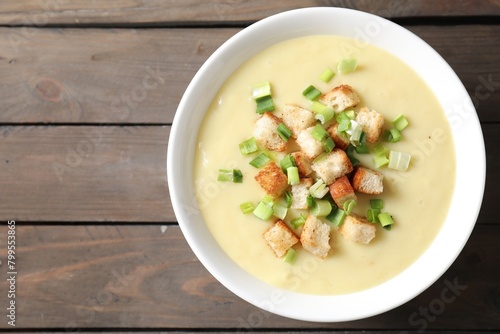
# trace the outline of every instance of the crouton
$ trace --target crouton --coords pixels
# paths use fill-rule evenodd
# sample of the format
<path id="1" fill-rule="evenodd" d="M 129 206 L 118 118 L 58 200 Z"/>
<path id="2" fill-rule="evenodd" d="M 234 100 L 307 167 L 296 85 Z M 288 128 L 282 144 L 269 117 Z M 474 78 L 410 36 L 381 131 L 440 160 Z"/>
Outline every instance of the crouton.
<path id="1" fill-rule="evenodd" d="M 350 183 L 348 178 L 344 175 L 333 182 L 329 187 L 331 195 L 336 204 L 341 209 L 346 201 L 351 200 L 357 201 L 357 197 Z"/>
<path id="2" fill-rule="evenodd" d="M 272 151 L 278 151 L 280 152 L 285 150 L 287 146 L 287 142 L 282 139 L 279 135 L 276 130 L 280 123 L 282 123 L 281 119 L 272 114 L 266 111 L 256 122 L 253 134 L 258 144 L 263 147 Z"/>
<path id="3" fill-rule="evenodd" d="M 374 238 L 376 233 L 376 229 L 375 225 L 369 222 L 364 218 L 352 215 L 348 215 L 344 220 L 343 225 L 338 229 L 345 239 L 356 242 L 360 243 L 367 244 Z"/>
<path id="4" fill-rule="evenodd" d="M 291 209 L 308 209 L 307 202 L 307 198 L 309 194 L 309 189 L 313 184 L 314 182 L 312 178 L 301 178 L 299 184 L 293 185 L 291 189 L 292 195 L 292 202 Z"/>
<path id="5" fill-rule="evenodd" d="M 376 171 L 360 166 L 359 166 L 356 171 L 353 177 L 352 185 L 355 191 L 362 193 L 369 194 L 379 194 L 383 192 L 383 175 Z"/>
<path id="6" fill-rule="evenodd" d="M 329 92 L 320 96 L 319 101 L 333 108 L 337 112 L 343 111 L 348 108 L 356 106 L 360 101 L 359 95 L 355 92 L 351 86 L 343 84 L 334 88 Z"/>
<path id="7" fill-rule="evenodd" d="M 278 220 L 275 224 L 264 233 L 263 236 L 266 241 L 275 253 L 277 257 L 281 257 L 286 254 L 289 248 L 296 244 L 300 240 L 289 228 L 282 220 Z"/>
<path id="8" fill-rule="evenodd" d="M 311 167 L 311 162 L 309 158 L 303 153 L 299 151 L 297 152 L 290 153 L 293 158 L 296 166 L 297 166 L 298 170 L 300 176 L 305 177 L 312 173 L 313 171 Z"/>
<path id="9" fill-rule="evenodd" d="M 273 161 L 272 161 L 267 164 L 256 174 L 254 178 L 265 191 L 269 195 L 275 198 L 279 197 L 284 193 L 288 186 L 288 178 L 279 166 Z"/>
<path id="10" fill-rule="evenodd" d="M 309 159 L 313 159 L 322 153 L 324 149 L 323 144 L 312 136 L 312 132 L 315 127 L 310 127 L 304 130 L 303 130 L 298 134 L 296 142 L 300 146 L 301 150 Z"/>
<path id="11" fill-rule="evenodd" d="M 330 237 L 330 226 L 324 223 L 319 219 L 313 215 L 309 215 L 305 223 L 301 234 L 300 239 L 302 245 L 305 250 L 322 259 L 326 258 L 331 247 L 329 243 Z"/>
<path id="12" fill-rule="evenodd" d="M 347 155 L 343 150 L 335 148 L 329 153 L 312 164 L 312 168 L 323 181 L 328 185 L 332 184 L 336 179 L 341 177 L 352 171 L 353 167 Z"/>
<path id="13" fill-rule="evenodd" d="M 346 135 L 342 135 L 339 131 L 338 133 L 338 123 L 335 123 L 327 129 L 327 131 L 332 138 L 335 144 L 335 146 L 343 150 L 346 150 L 350 143 L 349 139 Z"/>
<path id="14" fill-rule="evenodd" d="M 303 130 L 316 124 L 315 114 L 311 111 L 292 104 L 286 104 L 283 110 L 281 117 L 284 123 L 292 132 L 294 138 L 297 138 L 298 134 Z"/>
<path id="15" fill-rule="evenodd" d="M 374 110 L 366 107 L 362 107 L 358 112 L 355 119 L 361 126 L 366 135 L 367 142 L 372 143 L 376 143 L 379 139 L 383 131 L 384 122 L 384 118 L 381 114 Z"/>

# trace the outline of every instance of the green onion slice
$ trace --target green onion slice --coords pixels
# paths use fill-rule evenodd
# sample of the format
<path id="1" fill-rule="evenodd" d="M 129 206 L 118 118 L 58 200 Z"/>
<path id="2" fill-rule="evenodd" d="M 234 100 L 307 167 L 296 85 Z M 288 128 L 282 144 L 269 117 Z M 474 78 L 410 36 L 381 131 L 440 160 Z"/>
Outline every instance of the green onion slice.
<path id="1" fill-rule="evenodd" d="M 259 114 L 262 114 L 267 111 L 271 112 L 275 110 L 275 106 L 272 97 L 269 95 L 261 97 L 260 97 L 255 100 L 257 105 L 257 110 L 255 111 Z"/>
<path id="2" fill-rule="evenodd" d="M 280 166 L 285 173 L 286 173 L 288 168 L 291 167 L 296 167 L 296 165 L 293 157 L 291 154 L 287 154 L 280 162 Z"/>
<path id="3" fill-rule="evenodd" d="M 326 153 L 328 153 L 332 151 L 335 146 L 335 143 L 331 137 L 328 137 L 323 143 L 324 148 Z"/>
<path id="4" fill-rule="evenodd" d="M 367 220 L 372 223 L 379 223 L 378 215 L 382 212 L 381 211 L 380 209 L 370 208 L 367 211 Z"/>
<path id="5" fill-rule="evenodd" d="M 287 168 L 288 184 L 293 185 L 295 185 L 300 183 L 299 173 L 298 172 L 298 168 L 296 167 L 289 167 Z"/>
<path id="6" fill-rule="evenodd" d="M 269 195 L 265 195 L 261 201 L 262 202 L 268 206 L 272 208 L 274 207 L 275 203 L 274 198 Z"/>
<path id="7" fill-rule="evenodd" d="M 296 229 L 301 226 L 305 224 L 306 220 L 304 217 L 305 216 L 300 215 L 300 216 L 290 221 L 290 226 L 291 224 L 292 228 Z"/>
<path id="8" fill-rule="evenodd" d="M 409 123 L 403 114 L 399 114 L 392 122 L 393 126 L 399 131 L 401 131 L 406 128 L 409 124 Z"/>
<path id="9" fill-rule="evenodd" d="M 351 59 L 344 59 L 339 62 L 337 66 L 337 69 L 338 73 L 343 74 L 355 71 L 357 67 L 357 60 L 353 58 L 349 58 Z"/>
<path id="10" fill-rule="evenodd" d="M 383 212 L 378 215 L 378 218 L 382 226 L 385 227 L 389 225 L 393 225 L 394 223 L 392 216 L 388 213 L 387 212 Z"/>
<path id="11" fill-rule="evenodd" d="M 352 165 L 355 166 L 359 164 L 361 162 L 355 157 L 354 153 L 355 151 L 355 147 L 351 144 L 350 143 L 345 152 L 349 159 Z"/>
<path id="12" fill-rule="evenodd" d="M 308 99 L 312 101 L 316 100 L 322 93 L 316 88 L 312 85 L 309 85 L 302 93 L 302 95 L 306 97 Z"/>
<path id="13" fill-rule="evenodd" d="M 351 128 L 351 124 L 350 120 L 342 120 L 342 121 L 338 123 L 337 131 L 340 133 L 345 132 Z"/>
<path id="14" fill-rule="evenodd" d="M 389 140 L 391 142 L 397 142 L 401 140 L 402 138 L 401 134 L 399 130 L 395 128 L 392 128 L 388 131 L 390 131 L 390 135 Z"/>
<path id="15" fill-rule="evenodd" d="M 316 202 L 313 196 L 309 195 L 308 195 L 306 199 L 306 203 L 309 209 L 312 209 L 316 204 Z"/>
<path id="16" fill-rule="evenodd" d="M 278 218 L 282 220 L 285 219 L 286 216 L 289 208 L 276 204 L 273 206 L 273 215 Z"/>
<path id="17" fill-rule="evenodd" d="M 277 128 L 276 130 L 279 136 L 286 142 L 288 142 L 289 138 L 292 136 L 292 132 L 284 123 L 280 123 Z"/>
<path id="18" fill-rule="evenodd" d="M 271 94 L 271 88 L 270 83 L 268 81 L 257 84 L 251 86 L 252 92 L 252 97 L 255 99 L 260 98 L 266 96 L 270 96 Z"/>
<path id="19" fill-rule="evenodd" d="M 373 153 L 377 156 L 385 156 L 389 152 L 388 148 L 383 145 L 382 143 L 379 143 L 372 147 Z"/>
<path id="20" fill-rule="evenodd" d="M 219 168 L 217 181 L 224 182 L 242 183 L 243 176 L 241 170 L 237 169 L 228 170 L 224 169 L 220 169 Z"/>
<path id="21" fill-rule="evenodd" d="M 249 164 L 256 168 L 260 168 L 267 164 L 271 159 L 264 153 L 261 153 L 255 158 L 249 162 Z"/>
<path id="22" fill-rule="evenodd" d="M 344 111 L 338 113 L 336 119 L 338 123 L 340 123 L 344 121 L 346 121 L 350 122 L 351 120 L 351 119 L 348 114 Z"/>
<path id="23" fill-rule="evenodd" d="M 273 213 L 273 208 L 262 201 L 260 202 L 259 202 L 253 213 L 255 216 L 264 221 L 266 221 L 272 217 Z"/>
<path id="24" fill-rule="evenodd" d="M 329 191 L 329 189 L 322 179 L 320 179 L 314 183 L 309 189 L 309 192 L 312 197 L 317 198 L 319 199 L 324 197 Z"/>
<path id="25" fill-rule="evenodd" d="M 255 209 L 255 207 L 252 202 L 249 201 L 241 204 L 240 203 L 240 208 L 243 213 L 244 214 L 248 214 L 254 211 Z"/>
<path id="26" fill-rule="evenodd" d="M 328 132 L 319 124 L 317 124 L 313 129 L 311 133 L 311 134 L 317 141 L 322 142 L 325 137 L 328 136 Z"/>
<path id="27" fill-rule="evenodd" d="M 293 196 L 291 192 L 292 191 L 286 191 L 284 195 L 284 198 L 286 205 L 287 208 L 290 208 L 293 202 Z"/>
<path id="28" fill-rule="evenodd" d="M 343 207 L 344 211 L 348 216 L 357 205 L 357 203 L 356 201 L 351 199 L 344 202 Z"/>
<path id="29" fill-rule="evenodd" d="M 320 124 L 324 124 L 334 118 L 335 113 L 333 108 L 329 106 L 326 107 L 320 111 L 316 112 L 315 119 L 319 120 L 322 123 Z"/>
<path id="30" fill-rule="evenodd" d="M 242 183 L 243 179 L 243 176 L 241 170 L 237 169 L 233 169 L 233 180 L 232 178 L 233 183 Z"/>
<path id="31" fill-rule="evenodd" d="M 257 143 L 255 138 L 253 137 L 240 143 L 239 146 L 240 153 L 243 155 L 248 155 L 248 154 L 256 152 L 258 149 Z"/>
<path id="32" fill-rule="evenodd" d="M 316 200 L 315 202 L 315 206 L 311 207 L 310 213 L 315 216 L 318 216 L 325 217 L 330 214 L 331 210 L 332 212 L 332 207 L 329 201 L 327 200 Z"/>
<path id="33" fill-rule="evenodd" d="M 370 199 L 370 208 L 375 209 L 383 209 L 384 204 L 382 199 Z"/>
<path id="34" fill-rule="evenodd" d="M 293 265 L 296 261 L 298 256 L 298 252 L 292 248 L 289 248 L 287 252 L 283 258 L 283 261 L 291 265 Z"/>
<path id="35" fill-rule="evenodd" d="M 326 83 L 327 83 L 333 78 L 335 74 L 334 71 L 329 68 L 326 68 L 320 76 L 320 80 Z"/>
<path id="36" fill-rule="evenodd" d="M 388 166 L 389 168 L 401 171 L 405 171 L 408 169 L 410 161 L 411 161 L 411 156 L 409 153 L 394 151 L 391 150 L 389 154 L 389 161 Z"/>
<path id="37" fill-rule="evenodd" d="M 325 217 L 328 220 L 332 223 L 339 227 L 341 226 L 346 216 L 346 214 L 343 210 L 339 209 L 336 210 L 331 212 L 332 213 Z"/>
<path id="38" fill-rule="evenodd" d="M 342 111 L 352 120 L 355 118 L 355 114 L 354 110 L 344 110 L 346 111 Z"/>

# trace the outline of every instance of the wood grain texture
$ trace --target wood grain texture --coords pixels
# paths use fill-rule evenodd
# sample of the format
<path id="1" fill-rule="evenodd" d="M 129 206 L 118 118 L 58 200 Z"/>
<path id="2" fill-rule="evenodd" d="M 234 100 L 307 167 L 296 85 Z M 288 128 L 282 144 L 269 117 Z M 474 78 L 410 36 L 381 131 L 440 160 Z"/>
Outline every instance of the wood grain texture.
<path id="1" fill-rule="evenodd" d="M 21 127 L 3 126 L 0 130 L 0 177 L 1 181 L 0 194 L 0 220 L 13 219 L 24 221 L 90 221 L 94 222 L 117 221 L 166 221 L 174 219 L 168 196 L 166 173 L 166 157 L 169 128 L 161 126 L 153 127 L 68 127 L 32 126 Z"/>
<path id="2" fill-rule="evenodd" d="M 187 24 L 203 22 L 252 22 L 277 13 L 298 8 L 322 6 L 342 7 L 360 10 L 390 18 L 411 17 L 448 16 L 457 16 L 500 15 L 500 2 L 496 0 L 463 0 L 457 1 L 447 0 L 438 2 L 430 0 L 410 1 L 394 1 L 386 0 L 382 1 L 368 0 L 357 1 L 349 0 L 316 0 L 268 1 L 262 0 L 252 1 L 236 0 L 214 1 L 190 0 L 186 1 L 174 0 L 167 1 L 157 0 L 130 0 L 110 1 L 102 0 L 92 1 L 78 0 L 74 1 L 60 0 L 45 1 L 27 0 L 20 2 L 1 0 L 0 5 L 0 24 L 7 25 L 31 25 L 66 24 L 74 25 L 97 24 Z"/>
<path id="3" fill-rule="evenodd" d="M 103 123 L 168 124 L 172 122 L 175 111 L 183 93 L 189 82 L 205 60 L 225 41 L 236 33 L 239 29 L 88 29 L 48 29 L 0 28 L 0 74 L 3 79 L 0 85 L 0 123 Z M 500 69 L 496 64 L 500 63 L 500 26 L 486 26 L 414 26 L 409 28 L 429 43 L 450 63 L 475 101 L 481 120 L 485 122 L 500 121 L 500 114 L 495 106 L 500 105 Z"/>
<path id="4" fill-rule="evenodd" d="M 167 186 L 166 157 L 170 128 L 166 126 L 127 126 L 123 127 L 69 126 L 2 126 L 0 130 L 0 199 L 0 221 L 10 219 L 36 224 L 43 221 L 64 222 L 134 222 L 138 223 L 157 222 L 176 222 L 171 204 Z M 497 207 L 495 194 L 500 191 L 500 149 L 498 143 L 500 124 L 483 124 L 483 130 L 486 143 L 488 170 L 485 195 L 478 224 L 497 224 Z"/>
<path id="5" fill-rule="evenodd" d="M 500 225 L 478 226 L 461 254 L 449 270 L 421 295 L 392 311 L 364 320 L 333 324 L 304 322 L 291 320 L 262 311 L 238 298 L 217 282 L 201 265 L 190 250 L 177 226 L 146 225 L 137 226 L 26 226 L 17 224 L 16 230 L 18 263 L 17 290 L 17 328 L 119 328 L 179 329 L 183 328 L 242 329 L 262 330 L 283 328 L 298 331 L 302 329 L 371 330 L 421 330 L 425 324 L 427 330 L 500 330 L 500 290 L 498 284 L 500 273 L 497 269 L 500 264 L 500 253 L 495 251 Z M 435 310 L 443 296 L 449 299 L 454 295 L 448 287 L 450 283 L 460 286 L 455 294 L 456 298 L 424 321 L 423 308 Z M 0 280 L 0 295 L 6 295 L 7 284 L 5 280 Z M 6 226 L 0 226 L 0 238 L 5 239 Z M 6 259 L 4 247 L 0 251 L 2 260 Z M 6 328 L 6 322 L 0 322 L 0 328 Z"/>

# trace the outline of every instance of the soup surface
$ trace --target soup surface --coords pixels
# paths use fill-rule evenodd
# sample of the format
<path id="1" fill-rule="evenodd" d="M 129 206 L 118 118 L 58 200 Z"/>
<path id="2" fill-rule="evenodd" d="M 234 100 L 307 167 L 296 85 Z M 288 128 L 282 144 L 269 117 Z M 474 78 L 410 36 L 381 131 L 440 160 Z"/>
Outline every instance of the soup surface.
<path id="1" fill-rule="evenodd" d="M 444 112 L 432 92 L 414 71 L 396 57 L 374 46 L 362 45 L 351 39 L 335 36 L 320 35 L 297 38 L 277 44 L 253 56 L 228 78 L 217 94 L 204 119 L 198 135 L 194 174 L 198 204 L 206 223 L 219 244 L 236 263 L 258 278 L 274 286 L 302 293 L 327 295 L 349 293 L 366 289 L 388 280 L 404 270 L 424 252 L 437 234 L 446 216 L 454 187 L 455 175 L 455 158 L 451 132 Z M 291 265 L 278 258 L 261 236 L 273 223 L 260 220 L 252 214 L 244 215 L 240 210 L 240 204 L 251 200 L 255 205 L 266 195 L 254 179 L 258 170 L 247 163 L 257 154 L 248 157 L 240 154 L 238 144 L 251 137 L 257 117 L 255 102 L 252 98 L 250 85 L 270 81 L 277 116 L 286 102 L 309 108 L 311 103 L 300 93 L 308 86 L 312 84 L 324 93 L 341 84 L 349 84 L 362 98 L 355 110 L 366 105 L 384 115 L 387 129 L 392 119 L 403 113 L 411 124 L 402 132 L 403 141 L 385 144 L 389 149 L 411 153 L 413 159 L 407 172 L 394 171 L 384 167 L 378 170 L 384 175 L 384 193 L 376 196 L 358 195 L 358 205 L 353 212 L 365 216 L 370 198 L 383 198 L 384 210 L 392 214 L 396 223 L 389 232 L 378 225 L 376 236 L 368 245 L 347 241 L 339 234 L 337 227 L 331 224 L 330 251 L 327 259 L 320 259 L 302 249 L 299 243 L 294 247 L 300 252 L 297 261 Z M 338 74 L 327 84 L 318 78 L 327 67 L 336 69 L 337 61 L 354 56 L 359 64 L 355 72 Z M 243 183 L 216 182 L 217 174 L 220 168 L 239 168 L 243 173 Z M 371 155 L 356 154 L 362 165 L 375 169 Z M 289 221 L 298 214 L 290 211 L 285 221 Z"/>

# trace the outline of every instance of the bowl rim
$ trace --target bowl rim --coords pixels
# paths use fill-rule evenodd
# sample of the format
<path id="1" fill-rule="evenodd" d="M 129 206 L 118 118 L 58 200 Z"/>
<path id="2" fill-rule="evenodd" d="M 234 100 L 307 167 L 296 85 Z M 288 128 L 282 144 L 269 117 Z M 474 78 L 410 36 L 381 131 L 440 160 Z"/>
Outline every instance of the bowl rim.
<path id="1" fill-rule="evenodd" d="M 181 229 L 189 245 L 200 261 L 211 274 L 228 289 L 246 301 L 264 310 L 293 319 L 320 322 L 334 322 L 355 320 L 379 314 L 395 308 L 417 296 L 438 280 L 453 263 L 462 250 L 471 234 L 478 216 L 484 192 L 486 165 L 484 142 L 480 124 L 472 100 L 455 72 L 435 50 L 420 38 L 406 29 L 390 21 L 375 15 L 351 9 L 328 7 L 312 7 L 287 11 L 262 19 L 237 33 L 218 48 L 199 69 L 188 86 L 179 104 L 170 133 L 167 154 L 167 180 L 173 209 Z M 204 223 L 195 198 L 192 171 L 197 133 L 205 112 L 220 86 L 235 69 L 256 53 L 280 41 L 292 38 L 323 33 L 352 37 L 363 43 L 369 43 L 387 50 L 405 62 L 417 72 L 433 91 L 445 112 L 452 129 L 456 158 L 456 182 L 448 214 L 443 225 L 431 245 L 416 261 L 396 277 L 369 289 L 343 295 L 322 296 L 302 294 L 273 287 L 252 276 L 233 262 L 217 243 Z"/>

